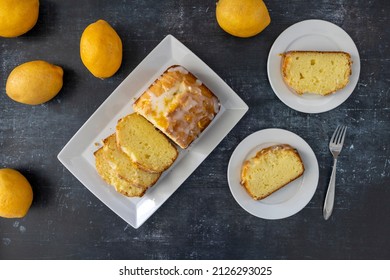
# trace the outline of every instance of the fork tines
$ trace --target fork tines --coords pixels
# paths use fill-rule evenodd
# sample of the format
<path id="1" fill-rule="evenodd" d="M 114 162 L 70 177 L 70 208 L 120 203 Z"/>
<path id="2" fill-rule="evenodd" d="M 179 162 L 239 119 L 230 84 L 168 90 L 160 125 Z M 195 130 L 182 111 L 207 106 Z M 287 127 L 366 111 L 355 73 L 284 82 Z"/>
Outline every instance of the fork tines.
<path id="1" fill-rule="evenodd" d="M 333 143 L 337 145 L 340 144 L 342 145 L 344 141 L 346 132 L 347 126 L 341 126 L 339 125 L 336 129 L 332 136 L 331 141 Z"/>

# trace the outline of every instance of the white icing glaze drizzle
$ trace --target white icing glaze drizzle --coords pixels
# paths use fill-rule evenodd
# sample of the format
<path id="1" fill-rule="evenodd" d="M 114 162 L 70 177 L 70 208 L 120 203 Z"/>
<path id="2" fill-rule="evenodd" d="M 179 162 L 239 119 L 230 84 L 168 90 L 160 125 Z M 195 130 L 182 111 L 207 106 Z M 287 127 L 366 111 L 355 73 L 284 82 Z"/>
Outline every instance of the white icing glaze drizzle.
<path id="1" fill-rule="evenodd" d="M 176 71 L 181 73 L 185 75 L 189 73 L 184 67 L 180 66 L 174 66 L 176 67 L 172 67 L 168 69 L 168 72 L 174 72 Z"/>
<path id="2" fill-rule="evenodd" d="M 164 131 L 164 132 L 180 145 L 185 146 L 198 136 L 201 132 L 215 116 L 218 111 L 220 106 L 217 98 L 203 93 L 201 88 L 202 82 L 197 79 L 191 84 L 188 79 L 178 79 L 173 87 L 167 87 L 162 84 L 163 93 L 158 96 L 150 90 L 146 91 L 150 98 L 150 108 L 153 113 L 149 120 L 157 127 Z M 188 74 L 187 70 L 181 66 L 178 66 L 168 69 L 168 72 L 179 72 L 183 74 Z M 162 75 L 158 80 L 164 80 Z M 166 122 L 161 123 L 164 118 Z"/>

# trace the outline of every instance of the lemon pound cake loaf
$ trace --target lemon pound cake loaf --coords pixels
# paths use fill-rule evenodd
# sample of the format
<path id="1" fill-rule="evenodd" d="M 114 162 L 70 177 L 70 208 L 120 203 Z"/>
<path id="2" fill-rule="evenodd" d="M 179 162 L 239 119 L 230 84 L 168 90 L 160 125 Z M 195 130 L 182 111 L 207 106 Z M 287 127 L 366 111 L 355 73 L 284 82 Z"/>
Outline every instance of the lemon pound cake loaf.
<path id="1" fill-rule="evenodd" d="M 144 195 L 146 188 L 142 188 L 135 186 L 119 177 L 106 159 L 106 155 L 107 151 L 102 147 L 94 153 L 95 159 L 96 168 L 98 173 L 106 183 L 114 187 L 116 191 L 126 196 L 133 197 L 140 197 Z"/>
<path id="2" fill-rule="evenodd" d="M 139 188 L 147 189 L 151 186 L 155 184 L 159 177 L 160 177 L 161 173 L 150 173 L 143 170 L 137 167 L 137 165 L 133 163 L 129 156 L 124 153 L 118 148 L 116 140 L 116 136 L 117 135 L 113 134 L 103 140 L 104 146 L 103 145 L 105 159 L 114 170 L 120 178 Z"/>
<path id="3" fill-rule="evenodd" d="M 155 173 L 159 173 L 169 168 L 176 159 L 178 155 L 178 151 L 170 142 L 166 136 L 158 131 L 152 124 L 139 114 L 133 113 L 119 120 L 116 127 L 116 138 L 118 147 L 140 168 L 148 172 Z"/>
<path id="4" fill-rule="evenodd" d="M 282 54 L 282 74 L 285 81 L 296 93 L 300 95 L 306 93 L 318 94 L 324 96 L 332 93 L 343 88 L 348 84 L 351 73 L 351 58 L 349 54 L 344 52 L 330 52 L 308 51 L 290 51 Z"/>
<path id="5" fill-rule="evenodd" d="M 218 112 L 220 107 L 217 97 L 200 81 L 196 77 L 181 66 L 172 66 L 165 71 L 136 101 L 133 105 L 134 110 L 143 116 L 152 123 L 178 145 L 184 149 L 188 147 L 193 140 L 197 138 L 202 131 L 208 126 Z"/>
<path id="6" fill-rule="evenodd" d="M 280 145 L 276 145 L 260 150 L 255 156 L 244 162 L 241 172 L 241 183 L 246 189 L 249 194 L 256 200 L 263 199 L 284 186 L 302 175 L 304 171 L 304 165 L 297 151 L 289 145 L 285 144 Z"/>

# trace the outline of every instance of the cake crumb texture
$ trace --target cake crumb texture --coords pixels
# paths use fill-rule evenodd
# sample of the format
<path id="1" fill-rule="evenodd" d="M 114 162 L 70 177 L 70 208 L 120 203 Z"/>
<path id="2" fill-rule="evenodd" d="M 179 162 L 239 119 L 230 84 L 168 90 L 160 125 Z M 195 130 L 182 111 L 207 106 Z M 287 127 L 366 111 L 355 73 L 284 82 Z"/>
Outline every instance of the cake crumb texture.
<path id="1" fill-rule="evenodd" d="M 244 162 L 241 172 L 241 183 L 252 197 L 256 200 L 262 199 L 268 196 L 302 175 L 304 171 L 304 165 L 298 152 L 292 147 L 286 144 L 282 144 L 280 145 L 276 145 L 260 150 L 255 156 Z"/>
<path id="2" fill-rule="evenodd" d="M 169 168 L 177 158 L 178 154 L 177 148 L 173 146 L 165 135 L 160 132 L 148 121 L 142 116 L 136 113 L 132 113 L 119 120 L 116 127 L 116 136 L 117 144 L 121 151 L 125 153 L 139 168 L 152 173 L 160 173 Z"/>
<path id="3" fill-rule="evenodd" d="M 351 73 L 351 58 L 349 54 L 344 52 L 328 52 L 306 51 L 292 51 L 282 54 L 282 72 L 283 78 L 287 85 L 293 89 L 298 94 L 310 93 L 325 96 L 343 88 L 348 84 Z"/>
<path id="4" fill-rule="evenodd" d="M 132 184 L 119 177 L 106 159 L 106 154 L 105 156 L 106 151 L 102 147 L 94 153 L 95 159 L 96 168 L 98 173 L 106 183 L 114 187 L 116 191 L 126 196 L 131 197 L 142 197 L 146 190 L 146 188 L 142 188 L 135 186 Z"/>

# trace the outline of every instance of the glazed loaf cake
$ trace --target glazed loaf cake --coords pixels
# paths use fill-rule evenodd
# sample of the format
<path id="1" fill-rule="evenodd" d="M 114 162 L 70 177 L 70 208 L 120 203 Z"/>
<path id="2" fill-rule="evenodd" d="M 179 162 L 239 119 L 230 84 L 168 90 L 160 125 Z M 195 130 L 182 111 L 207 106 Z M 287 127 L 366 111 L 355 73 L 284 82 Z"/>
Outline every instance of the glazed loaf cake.
<path id="1" fill-rule="evenodd" d="M 103 140 L 103 147 L 95 152 L 96 168 L 100 176 L 109 184 L 114 186 L 117 191 L 128 196 L 142 196 L 148 188 L 155 184 L 162 172 L 168 169 L 178 157 L 178 150 L 168 137 L 183 149 L 188 147 L 211 122 L 220 109 L 218 98 L 194 76 L 181 66 L 172 66 L 143 93 L 133 105 L 135 112 L 122 118 L 117 122 L 115 134 L 111 135 Z"/>
<path id="2" fill-rule="evenodd" d="M 193 140 L 197 138 L 202 131 L 208 126 L 218 112 L 220 107 L 217 97 L 200 81 L 196 77 L 181 66 L 172 66 L 165 71 L 136 101 L 133 105 L 133 109 L 144 117 L 165 134 L 173 141 L 183 149 L 187 148 Z"/>
<path id="3" fill-rule="evenodd" d="M 256 200 L 260 200 L 268 196 L 302 175 L 304 171 L 304 165 L 297 151 L 289 145 L 285 144 L 280 145 L 276 145 L 260 150 L 255 156 L 244 162 L 241 172 L 241 183 L 252 197 Z"/>
<path id="4" fill-rule="evenodd" d="M 349 54 L 345 52 L 330 52 L 308 51 L 290 51 L 282 54 L 282 72 L 283 78 L 287 85 L 293 89 L 298 94 L 310 93 L 325 96 L 343 88 L 348 84 L 351 73 L 351 58 Z"/>

